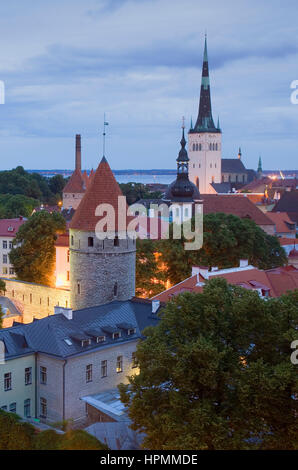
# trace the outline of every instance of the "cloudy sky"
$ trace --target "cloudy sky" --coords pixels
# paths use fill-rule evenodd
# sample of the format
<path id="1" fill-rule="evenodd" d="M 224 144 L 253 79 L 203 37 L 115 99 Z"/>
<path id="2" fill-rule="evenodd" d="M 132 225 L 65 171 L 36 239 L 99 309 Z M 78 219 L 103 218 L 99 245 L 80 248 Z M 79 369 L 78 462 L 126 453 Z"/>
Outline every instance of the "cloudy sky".
<path id="1" fill-rule="evenodd" d="M 196 120 L 199 95 L 204 34 L 207 30 L 214 120 L 219 114 L 223 137 L 223 157 L 234 157 L 241 145 L 245 165 L 256 169 L 258 156 L 262 155 L 264 169 L 290 169 L 298 167 L 298 106 L 290 103 L 291 82 L 298 79 L 298 0 L 207 0 L 38 0 L 12 0 L 8 2 L 0 1 L 0 79 L 5 82 L 6 102 L 0 108 L 0 169 L 7 169 L 21 164 L 26 168 L 74 168 L 74 134 L 82 133 L 83 167 L 90 168 L 97 165 L 102 153 L 102 125 L 104 112 L 109 123 L 106 154 L 112 168 L 174 168 L 181 134 L 181 117 L 185 115 L 188 126 L 192 115 Z"/>

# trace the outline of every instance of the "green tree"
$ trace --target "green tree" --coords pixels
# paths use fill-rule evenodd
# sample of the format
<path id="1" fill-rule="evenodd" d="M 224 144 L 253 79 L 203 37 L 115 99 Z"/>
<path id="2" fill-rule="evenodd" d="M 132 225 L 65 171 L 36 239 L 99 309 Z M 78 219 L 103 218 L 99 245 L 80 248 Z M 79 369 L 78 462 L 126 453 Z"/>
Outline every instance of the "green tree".
<path id="1" fill-rule="evenodd" d="M 0 218 L 16 218 L 20 216 L 26 217 L 30 217 L 33 211 L 33 209 L 39 206 L 39 201 L 35 199 L 22 195 L 16 195 L 6 194 L 4 195 L 0 195 Z"/>
<path id="2" fill-rule="evenodd" d="M 66 181 L 62 175 L 60 174 L 56 174 L 58 175 L 54 175 L 53 177 L 49 179 L 49 187 L 51 191 L 54 194 L 58 194 L 61 198 L 63 189 L 66 183 Z"/>
<path id="3" fill-rule="evenodd" d="M 35 431 L 33 426 L 27 423 L 23 423 L 19 420 L 21 419 L 18 415 L 0 410 L 0 450 L 29 450 L 33 448 L 33 440 Z"/>
<path id="4" fill-rule="evenodd" d="M 136 268 L 136 295 L 150 297 L 164 290 L 165 273 L 160 268 L 158 264 L 158 259 L 155 252 L 155 245 L 153 241 L 148 239 L 137 239 Z"/>
<path id="5" fill-rule="evenodd" d="M 59 450 L 108 450 L 107 446 L 103 444 L 93 436 L 89 434 L 83 430 L 71 430 L 64 434 L 59 446 Z"/>
<path id="6" fill-rule="evenodd" d="M 14 246 L 10 253 L 10 260 L 14 267 L 18 279 L 25 281 L 33 282 L 45 285 L 52 285 L 53 279 L 52 280 L 55 258 L 55 242 L 57 238 L 57 233 L 63 233 L 65 230 L 65 221 L 61 214 L 54 212 L 51 214 L 45 211 L 33 213 L 32 217 L 21 226 L 14 240 Z"/>
<path id="7" fill-rule="evenodd" d="M 137 345 L 137 358 L 140 368 L 140 374 L 129 378 L 130 385 L 120 385 L 121 399 L 127 405 L 134 429 L 145 433 L 144 447 L 154 450 L 185 449 L 203 450 L 232 449 L 298 449 L 298 402 L 297 398 L 298 388 L 297 366 L 291 363 L 291 342 L 298 337 L 298 290 L 294 291 L 278 299 L 262 300 L 256 292 L 227 284 L 224 279 L 215 279 L 208 282 L 202 294 L 184 293 L 170 301 L 160 315 L 161 320 L 158 326 L 144 329 L 146 339 Z"/>
<path id="8" fill-rule="evenodd" d="M 200 264 L 209 267 L 216 266 L 221 269 L 238 266 L 240 259 L 248 259 L 251 264 L 261 269 L 268 269 L 283 265 L 287 263 L 287 258 L 284 250 L 280 245 L 278 239 L 265 233 L 255 222 L 249 219 L 241 219 L 237 216 L 220 213 L 212 213 L 204 216 L 203 235 L 203 246 L 200 250 L 194 251 L 186 251 L 184 248 L 185 239 L 173 240 L 171 236 L 169 240 L 161 240 L 158 244 L 158 249 L 162 255 L 162 259 L 168 268 L 168 277 L 172 283 L 177 283 L 191 275 L 191 266 Z M 173 228 L 174 227 L 170 227 L 170 234 Z"/>

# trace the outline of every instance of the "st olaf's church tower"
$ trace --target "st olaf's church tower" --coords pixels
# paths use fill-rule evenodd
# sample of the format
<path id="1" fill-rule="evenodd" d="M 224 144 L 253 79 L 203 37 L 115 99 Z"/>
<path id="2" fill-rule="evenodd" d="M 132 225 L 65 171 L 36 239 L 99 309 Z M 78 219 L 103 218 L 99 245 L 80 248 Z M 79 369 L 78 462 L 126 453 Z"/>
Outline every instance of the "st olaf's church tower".
<path id="1" fill-rule="evenodd" d="M 204 56 L 203 61 L 199 109 L 198 116 L 194 127 L 189 130 L 188 137 L 189 173 L 190 180 L 194 183 L 202 194 L 214 193 L 214 191 L 210 186 L 211 183 L 221 183 L 222 179 L 221 172 L 222 144 L 222 136 L 218 121 L 217 127 L 215 126 L 212 115 L 210 85 L 207 46 L 207 40 L 205 36 Z"/>

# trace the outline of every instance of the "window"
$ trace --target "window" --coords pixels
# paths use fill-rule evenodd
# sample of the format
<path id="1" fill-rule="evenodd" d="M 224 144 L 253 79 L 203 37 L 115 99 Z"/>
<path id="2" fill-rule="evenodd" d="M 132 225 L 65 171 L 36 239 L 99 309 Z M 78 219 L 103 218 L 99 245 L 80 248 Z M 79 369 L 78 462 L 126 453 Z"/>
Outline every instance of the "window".
<path id="1" fill-rule="evenodd" d="M 121 333 L 119 332 L 115 332 L 112 334 L 112 338 L 115 339 L 119 339 L 121 337 Z"/>
<path id="2" fill-rule="evenodd" d="M 71 239 L 71 244 L 73 247 L 74 243 L 74 238 L 72 234 Z"/>
<path id="3" fill-rule="evenodd" d="M 67 281 L 71 280 L 70 279 L 70 271 L 67 271 Z"/>
<path id="4" fill-rule="evenodd" d="M 117 296 L 118 288 L 118 284 L 119 283 L 115 282 L 113 292 L 114 296 Z"/>
<path id="5" fill-rule="evenodd" d="M 123 370 L 123 356 L 118 356 L 117 359 L 116 367 L 116 371 L 117 373 L 121 373 Z"/>
<path id="6" fill-rule="evenodd" d="M 77 292 L 79 296 L 81 293 L 81 286 L 79 281 L 77 284 Z"/>
<path id="7" fill-rule="evenodd" d="M 184 214 L 186 218 L 187 216 L 188 218 L 189 213 L 188 212 L 188 208 L 185 208 Z"/>
<path id="8" fill-rule="evenodd" d="M 32 367 L 28 367 L 30 368 L 25 368 L 25 385 L 29 385 L 32 384 Z"/>
<path id="9" fill-rule="evenodd" d="M 192 150 L 195 151 L 195 147 L 196 148 L 194 143 L 193 142 Z"/>
<path id="10" fill-rule="evenodd" d="M 30 399 L 26 399 L 25 401 L 24 399 L 24 417 L 26 418 L 30 418 L 31 416 L 31 404 Z"/>
<path id="11" fill-rule="evenodd" d="M 2 272 L 4 274 L 8 274 L 8 268 L 7 267 L 3 267 Z"/>
<path id="12" fill-rule="evenodd" d="M 131 328 L 129 329 L 128 330 L 128 335 L 132 335 L 136 333 L 136 329 L 135 328 Z"/>
<path id="13" fill-rule="evenodd" d="M 4 391 L 7 391 L 12 390 L 12 379 L 10 371 L 9 373 L 4 374 Z"/>
<path id="14" fill-rule="evenodd" d="M 70 259 L 70 253 L 68 249 L 67 254 L 67 263 L 69 263 Z"/>
<path id="15" fill-rule="evenodd" d="M 50 303 L 50 300 L 48 296 L 47 300 L 47 304 L 49 307 Z"/>
<path id="16" fill-rule="evenodd" d="M 193 164 L 193 168 L 195 168 L 195 164 Z"/>
<path id="17" fill-rule="evenodd" d="M 7 262 L 8 258 L 6 254 L 3 254 L 3 264 L 7 264 Z"/>
<path id="18" fill-rule="evenodd" d="M 94 241 L 93 237 L 88 237 L 88 247 L 93 247 L 94 245 Z"/>
<path id="19" fill-rule="evenodd" d="M 115 236 L 114 241 L 114 246 L 117 247 L 119 246 L 119 240 L 118 236 Z"/>
<path id="20" fill-rule="evenodd" d="M 40 415 L 42 418 L 46 418 L 47 416 L 47 400 L 45 398 L 41 397 L 40 400 Z"/>
<path id="21" fill-rule="evenodd" d="M 7 406 L 5 405 L 0 408 L 1 409 L 4 411 L 7 411 Z"/>
<path id="22" fill-rule="evenodd" d="M 3 240 L 3 249 L 7 249 L 7 241 L 5 240 Z"/>
<path id="23" fill-rule="evenodd" d="M 202 144 L 200 142 L 199 147 L 199 151 L 202 151 Z"/>
<path id="24" fill-rule="evenodd" d="M 101 360 L 101 377 L 104 378 L 102 377 L 107 377 L 107 360 L 103 360 L 102 362 Z"/>
<path id="25" fill-rule="evenodd" d="M 11 251 L 12 247 L 12 241 L 9 241 L 9 248 Z"/>
<path id="26" fill-rule="evenodd" d="M 199 147 L 198 143 L 197 145 L 196 143 L 196 151 L 198 151 Z"/>
<path id="27" fill-rule="evenodd" d="M 132 352 L 132 368 L 137 368 L 138 366 L 136 355 L 136 352 Z"/>
<path id="28" fill-rule="evenodd" d="M 82 347 L 86 347 L 90 345 L 91 343 L 91 339 L 85 339 L 81 341 L 81 345 Z"/>
<path id="29" fill-rule="evenodd" d="M 179 208 L 176 208 L 176 217 L 179 217 L 180 211 L 179 213 Z"/>
<path id="30" fill-rule="evenodd" d="M 42 366 L 40 366 L 40 383 L 43 384 L 47 384 L 47 368 Z"/>
<path id="31" fill-rule="evenodd" d="M 86 366 L 86 383 L 92 382 L 92 364 L 90 364 Z"/>
<path id="32" fill-rule="evenodd" d="M 14 275 L 15 273 L 14 268 L 10 267 L 9 269 L 9 273 L 10 275 Z"/>
<path id="33" fill-rule="evenodd" d="M 16 402 L 14 402 L 10 404 L 9 407 L 9 411 L 12 413 L 16 413 Z"/>
<path id="34" fill-rule="evenodd" d="M 30 304 L 32 304 L 32 294 L 30 292 Z"/>
<path id="35" fill-rule="evenodd" d="M 97 343 L 100 343 L 105 341 L 105 336 L 98 336 L 96 339 Z"/>

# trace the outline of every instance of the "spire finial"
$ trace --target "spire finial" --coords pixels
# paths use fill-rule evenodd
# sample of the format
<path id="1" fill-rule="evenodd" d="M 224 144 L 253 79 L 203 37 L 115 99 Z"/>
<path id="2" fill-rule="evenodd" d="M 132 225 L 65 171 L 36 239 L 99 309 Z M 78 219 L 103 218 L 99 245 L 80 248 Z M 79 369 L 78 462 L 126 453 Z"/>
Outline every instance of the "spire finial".
<path id="1" fill-rule="evenodd" d="M 238 159 L 241 160 L 242 153 L 241 152 L 241 147 L 239 147 L 238 155 Z"/>
<path id="2" fill-rule="evenodd" d="M 106 120 L 105 113 L 104 114 L 103 131 L 103 157 L 105 157 L 105 140 L 106 134 L 105 129 L 106 131 L 106 126 L 110 125 L 109 124 Z"/>

